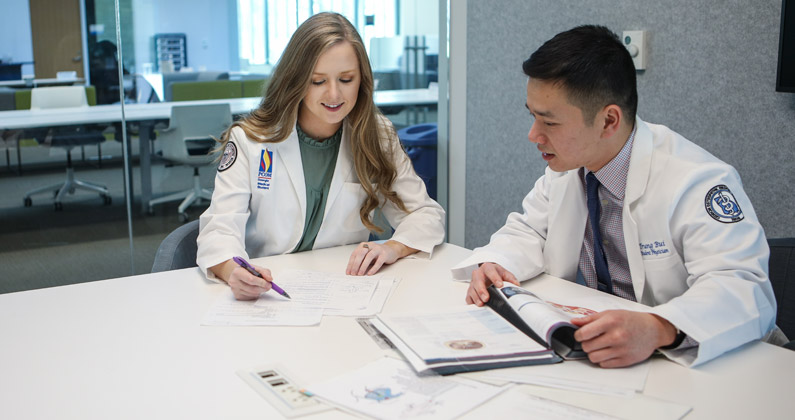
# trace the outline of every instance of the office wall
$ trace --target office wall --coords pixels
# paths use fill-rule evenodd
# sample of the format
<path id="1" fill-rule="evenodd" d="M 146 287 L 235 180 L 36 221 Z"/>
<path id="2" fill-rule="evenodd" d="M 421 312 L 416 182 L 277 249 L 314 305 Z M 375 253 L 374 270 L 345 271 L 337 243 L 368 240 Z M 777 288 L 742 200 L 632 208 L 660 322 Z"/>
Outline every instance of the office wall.
<path id="1" fill-rule="evenodd" d="M 487 243 L 491 234 L 503 224 L 508 212 L 521 210 L 521 200 L 546 167 L 536 148 L 526 137 L 530 124 L 524 104 L 526 80 L 520 64 L 540 45 L 555 34 L 577 25 L 591 23 L 604 25 L 616 32 L 640 29 L 650 31 L 648 70 L 638 74 L 639 115 L 648 121 L 667 125 L 737 168 L 768 237 L 795 236 L 795 187 L 795 94 L 775 93 L 775 85 L 781 0 L 728 1 L 695 0 L 688 2 L 645 0 L 585 0 L 558 2 L 531 0 L 481 0 L 467 2 L 466 245 L 471 248 Z"/>
<path id="2" fill-rule="evenodd" d="M 203 67 L 211 71 L 224 70 L 235 70 L 239 68 L 239 63 L 235 58 L 237 53 L 237 21 L 235 0 L 171 0 L 167 1 L 145 0 L 132 0 L 133 20 L 135 39 L 135 54 L 138 67 L 145 62 L 154 63 L 156 59 L 153 55 L 153 36 L 158 33 L 186 33 L 188 65 L 195 70 Z"/>
<path id="3" fill-rule="evenodd" d="M 28 62 L 33 61 L 33 52 L 29 5 L 28 0 L 2 0 L 2 24 L 0 24 L 0 57 L 3 61 L 10 60 L 14 62 Z M 26 65 L 22 67 L 22 74 L 33 74 L 33 65 Z"/>

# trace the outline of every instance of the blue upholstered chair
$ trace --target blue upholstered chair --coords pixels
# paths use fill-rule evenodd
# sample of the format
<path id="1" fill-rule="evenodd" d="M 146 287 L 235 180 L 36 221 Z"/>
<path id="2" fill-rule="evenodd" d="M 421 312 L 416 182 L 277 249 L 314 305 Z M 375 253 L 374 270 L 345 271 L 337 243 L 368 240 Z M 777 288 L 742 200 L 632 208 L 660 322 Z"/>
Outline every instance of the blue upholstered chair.
<path id="1" fill-rule="evenodd" d="M 192 267 L 196 267 L 197 245 L 197 239 L 199 231 L 199 221 L 195 220 L 181 226 L 170 233 L 161 243 L 157 251 L 152 269 L 152 273 Z"/>

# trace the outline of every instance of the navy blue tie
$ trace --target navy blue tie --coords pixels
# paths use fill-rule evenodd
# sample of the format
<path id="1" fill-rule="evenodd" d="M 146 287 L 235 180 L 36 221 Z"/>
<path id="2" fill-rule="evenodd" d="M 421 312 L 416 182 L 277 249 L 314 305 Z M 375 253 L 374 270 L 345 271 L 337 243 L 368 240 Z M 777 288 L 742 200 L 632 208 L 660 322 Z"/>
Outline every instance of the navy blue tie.
<path id="1" fill-rule="evenodd" d="M 586 177 L 587 203 L 590 223 L 593 234 L 593 240 L 594 264 L 597 277 L 597 287 L 600 291 L 613 294 L 612 282 L 608 268 L 605 254 L 602 245 L 601 233 L 599 228 L 600 214 L 600 205 L 598 193 L 599 182 L 593 173 L 589 172 Z"/>

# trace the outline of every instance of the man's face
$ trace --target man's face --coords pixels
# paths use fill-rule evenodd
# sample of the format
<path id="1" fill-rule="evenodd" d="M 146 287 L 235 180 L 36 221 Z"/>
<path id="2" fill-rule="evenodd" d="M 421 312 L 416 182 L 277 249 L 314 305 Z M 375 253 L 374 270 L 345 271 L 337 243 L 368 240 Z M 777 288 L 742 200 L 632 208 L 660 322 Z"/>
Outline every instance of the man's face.
<path id="1" fill-rule="evenodd" d="M 527 98 L 526 107 L 530 111 L 532 124 L 528 137 L 531 142 L 536 144 L 544 159 L 552 170 L 559 172 L 585 167 L 595 172 L 610 160 L 604 160 L 605 150 L 600 150 L 601 125 L 597 123 L 586 124 L 581 109 L 569 102 L 567 93 L 564 88 L 551 82 L 530 79 L 527 84 Z M 600 113 L 596 114 L 595 122 L 600 121 Z"/>

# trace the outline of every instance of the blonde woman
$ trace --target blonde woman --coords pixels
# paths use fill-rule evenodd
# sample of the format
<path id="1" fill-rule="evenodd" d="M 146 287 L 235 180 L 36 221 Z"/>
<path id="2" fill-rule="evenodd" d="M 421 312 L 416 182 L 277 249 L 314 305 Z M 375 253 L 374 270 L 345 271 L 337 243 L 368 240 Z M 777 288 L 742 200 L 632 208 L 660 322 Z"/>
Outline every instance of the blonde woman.
<path id="1" fill-rule="evenodd" d="M 259 257 L 361 242 L 349 258 L 346 275 L 369 275 L 405 256 L 420 252 L 428 256 L 444 237 L 444 210 L 427 195 L 424 184 L 414 171 L 390 122 L 378 111 L 373 101 L 373 77 L 368 58 L 360 37 L 348 20 L 336 13 L 321 13 L 311 17 L 296 30 L 273 72 L 263 102 L 250 115 L 234 123 L 222 136 L 223 157 L 219 163 L 211 205 L 200 218 L 197 262 L 208 278 L 228 283 L 237 299 L 254 299 L 271 288 L 272 274 L 264 267 L 254 267 L 263 278 L 252 275 L 232 261 L 233 256 Z M 375 208 L 379 207 L 395 231 L 391 239 L 383 243 L 366 242 L 371 231 L 380 232 L 372 219 Z"/>

